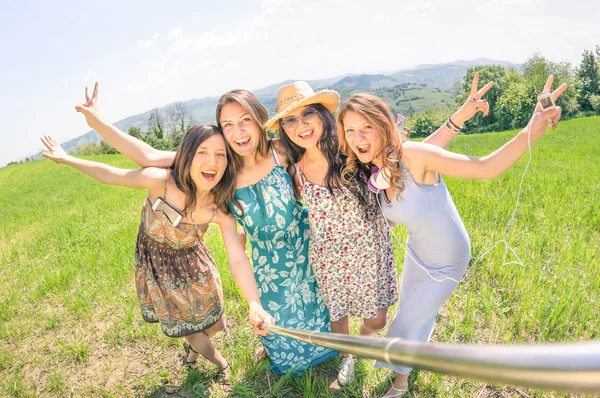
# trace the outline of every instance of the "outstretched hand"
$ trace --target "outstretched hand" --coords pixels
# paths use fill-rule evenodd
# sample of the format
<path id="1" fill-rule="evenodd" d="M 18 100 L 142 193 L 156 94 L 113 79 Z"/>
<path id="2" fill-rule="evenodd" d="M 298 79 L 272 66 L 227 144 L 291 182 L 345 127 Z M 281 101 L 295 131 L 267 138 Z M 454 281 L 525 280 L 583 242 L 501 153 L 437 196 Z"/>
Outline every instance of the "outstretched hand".
<path id="1" fill-rule="evenodd" d="M 561 117 L 562 110 L 557 105 L 554 109 L 543 111 L 540 103 L 538 102 L 531 118 L 527 126 L 528 131 L 532 142 L 536 141 L 543 136 L 549 126 L 550 126 L 554 129 L 556 128 Z M 551 91 L 553 80 L 553 75 L 550 75 L 543 89 L 542 93 L 550 93 L 554 102 L 563 94 L 567 87 L 564 83 L 552 92 Z"/>
<path id="2" fill-rule="evenodd" d="M 49 152 L 43 152 L 42 156 L 55 162 L 56 163 L 63 163 L 65 159 L 69 156 L 55 139 L 50 136 L 45 135 L 40 138 L 42 142 Z"/>
<path id="3" fill-rule="evenodd" d="M 485 86 L 478 90 L 479 74 L 480 73 L 476 72 L 473 79 L 471 90 L 467 99 L 455 115 L 458 120 L 454 120 L 454 115 L 452 118 L 453 122 L 459 126 L 473 117 L 480 111 L 486 116 L 488 115 L 490 110 L 489 103 L 485 100 L 481 99 L 493 85 L 493 81 L 488 82 Z"/>
<path id="4" fill-rule="evenodd" d="M 85 117 L 89 125 L 92 118 L 99 118 L 98 101 L 98 96 L 99 82 L 95 82 L 94 89 L 91 97 L 90 98 L 88 86 L 85 86 L 85 101 L 81 104 L 75 106 L 76 111 L 82 113 Z"/>

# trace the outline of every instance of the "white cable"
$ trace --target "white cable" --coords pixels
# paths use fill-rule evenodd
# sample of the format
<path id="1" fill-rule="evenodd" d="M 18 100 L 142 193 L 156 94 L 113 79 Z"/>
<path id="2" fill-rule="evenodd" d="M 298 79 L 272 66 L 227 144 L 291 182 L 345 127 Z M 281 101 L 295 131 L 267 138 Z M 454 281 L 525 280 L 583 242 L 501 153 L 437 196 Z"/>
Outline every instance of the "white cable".
<path id="1" fill-rule="evenodd" d="M 425 271 L 428 276 L 435 282 L 442 282 L 449 280 L 458 283 L 462 282 L 468 276 L 468 270 L 465 274 L 459 281 L 450 277 L 446 277 L 442 279 L 437 279 L 431 275 L 431 273 L 412 256 L 404 245 L 400 241 L 398 237 L 394 236 L 393 232 L 388 220 L 385 216 L 378 194 L 376 194 L 377 202 L 390 231 L 390 235 L 394 237 L 398 243 L 402 246 L 406 253 L 413 261 L 416 264 Z M 530 134 L 531 130 L 529 128 L 528 135 L 528 145 L 529 159 L 521 178 L 518 195 L 515 206 L 504 233 L 504 237 L 505 237 L 516 216 L 517 209 L 519 204 L 525 176 L 531 163 L 532 158 Z M 504 238 L 497 241 L 486 251 L 473 262 L 469 270 L 496 247 L 500 243 L 504 243 L 506 248 L 511 251 L 518 261 L 507 262 L 502 264 L 502 266 L 513 264 L 517 264 L 525 267 L 525 266 L 515 251 Z"/>

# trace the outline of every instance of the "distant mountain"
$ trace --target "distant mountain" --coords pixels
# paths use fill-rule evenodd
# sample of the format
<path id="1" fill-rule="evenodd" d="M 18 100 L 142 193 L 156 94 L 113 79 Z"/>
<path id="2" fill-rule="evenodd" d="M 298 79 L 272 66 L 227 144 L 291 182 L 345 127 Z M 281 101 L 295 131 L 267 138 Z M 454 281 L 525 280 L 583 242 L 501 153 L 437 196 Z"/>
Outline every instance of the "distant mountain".
<path id="1" fill-rule="evenodd" d="M 449 107 L 450 95 L 434 94 L 451 90 L 454 83 L 462 78 L 469 67 L 480 65 L 498 65 L 520 68 L 520 64 L 481 58 L 470 61 L 460 60 L 444 64 L 426 65 L 421 65 L 387 74 L 350 74 L 324 79 L 307 81 L 315 91 L 325 88 L 337 90 L 346 93 L 360 91 L 373 92 L 379 90 L 387 90 L 399 85 L 413 84 L 426 85 L 430 93 L 421 95 L 428 100 L 413 109 L 420 111 L 425 110 L 431 106 L 437 107 L 441 103 L 445 103 Z M 197 124 L 215 122 L 215 109 L 218 100 L 217 96 L 184 101 Z M 274 114 L 278 89 L 283 85 L 291 83 L 295 80 L 287 80 L 282 82 L 252 91 L 268 110 L 270 114 Z M 114 123 L 118 127 L 124 131 L 133 126 L 139 128 L 143 131 L 147 130 L 147 124 L 152 110 L 125 118 Z M 98 142 L 102 139 L 93 129 L 86 133 L 63 144 L 65 150 L 73 149 L 79 145 Z M 159 113 L 163 115 L 172 104 L 168 104 L 158 109 Z M 403 97 L 393 97 L 394 101 L 404 101 Z M 437 100 L 429 100 L 430 97 Z"/>
<path id="2" fill-rule="evenodd" d="M 514 67 L 519 69 L 522 65 L 503 61 L 492 60 L 483 58 L 470 61 L 461 60 L 449 63 L 436 65 L 421 65 L 411 69 L 403 70 L 397 72 L 391 75 L 400 83 L 418 83 L 425 84 L 430 87 L 437 88 L 441 90 L 451 90 L 455 82 L 461 79 L 466 73 L 467 69 L 474 66 L 489 65 L 500 65 L 506 67 Z"/>

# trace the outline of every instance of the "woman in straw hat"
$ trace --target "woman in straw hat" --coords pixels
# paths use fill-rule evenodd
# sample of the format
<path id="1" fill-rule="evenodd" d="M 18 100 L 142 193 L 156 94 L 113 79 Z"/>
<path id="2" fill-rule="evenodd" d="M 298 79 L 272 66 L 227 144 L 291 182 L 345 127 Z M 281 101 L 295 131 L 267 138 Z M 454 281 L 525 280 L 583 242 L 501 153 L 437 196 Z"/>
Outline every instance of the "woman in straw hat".
<path id="1" fill-rule="evenodd" d="M 276 115 L 266 123 L 266 129 L 279 129 L 282 145 L 295 168 L 294 177 L 304 201 L 309 208 L 310 232 L 309 259 L 325 302 L 330 311 L 333 332 L 349 334 L 349 316 L 363 318 L 360 330 L 361 335 L 372 336 L 386 325 L 387 309 L 398 300 L 397 278 L 389 229 L 364 181 L 366 175 L 358 173 L 351 177 L 351 185 L 342 184 L 341 169 L 345 163 L 345 156 L 339 153 L 336 122 L 333 113 L 339 106 L 339 95 L 336 91 L 326 90 L 315 93 L 306 82 L 300 81 L 279 88 Z M 338 378 L 339 384 L 343 386 L 351 382 L 353 378 L 355 361 L 350 354 L 343 353 Z"/>
<path id="2" fill-rule="evenodd" d="M 235 197 L 229 203 L 229 210 L 236 216 L 251 244 L 254 274 L 261 303 L 273 316 L 279 326 L 327 332 L 331 331 L 329 313 L 321 297 L 311 268 L 308 263 L 308 247 L 309 225 L 306 208 L 296 199 L 291 179 L 286 170 L 289 162 L 283 152 L 278 152 L 278 141 L 269 140 L 263 126 L 268 118 L 268 112 L 255 96 L 246 90 L 233 90 L 220 97 L 216 111 L 217 123 L 233 153 L 229 166 L 235 169 Z M 271 360 L 271 369 L 278 374 L 290 372 L 297 374 L 338 355 L 335 351 L 271 333 L 266 336 L 260 336 L 264 349 L 259 351 L 258 356 L 268 355 Z M 171 167 L 175 152 L 156 150 L 145 143 L 130 136 L 102 121 L 95 112 L 87 112 L 86 119 L 90 127 L 94 129 L 119 151 L 141 166 Z M 95 108 L 97 100 L 97 86 L 87 106 Z"/>
<path id="3" fill-rule="evenodd" d="M 396 317 L 388 332 L 388 337 L 397 337 L 407 340 L 428 340 L 432 333 L 438 311 L 454 290 L 465 271 L 470 259 L 470 244 L 468 234 L 440 175 L 444 174 L 460 178 L 491 179 L 501 174 L 519 160 L 531 144 L 542 137 L 551 121 L 555 128 L 560 118 L 560 108 L 542 111 L 539 104 L 526 128 L 508 143 L 490 155 L 480 158 L 454 154 L 437 147 L 417 142 L 401 142 L 395 129 L 393 117 L 385 103 L 377 97 L 366 94 L 355 94 L 342 105 L 338 116 L 341 150 L 347 156 L 344 174 L 351 176 L 359 170 L 369 171 L 369 165 L 380 169 L 377 175 L 385 175 L 385 181 L 375 180 L 380 189 L 378 194 L 385 216 L 393 222 L 405 224 L 409 232 L 402 279 L 401 295 Z M 388 367 L 396 372 L 396 379 L 391 389 L 386 393 L 385 397 L 402 397 L 408 389 L 407 382 L 411 367 L 395 366 L 378 362 L 375 367 Z M 551 94 L 556 100 L 567 87 L 563 85 Z M 447 120 L 448 130 L 453 130 L 457 121 Z M 549 92 L 553 81 L 551 76 L 543 90 Z"/>

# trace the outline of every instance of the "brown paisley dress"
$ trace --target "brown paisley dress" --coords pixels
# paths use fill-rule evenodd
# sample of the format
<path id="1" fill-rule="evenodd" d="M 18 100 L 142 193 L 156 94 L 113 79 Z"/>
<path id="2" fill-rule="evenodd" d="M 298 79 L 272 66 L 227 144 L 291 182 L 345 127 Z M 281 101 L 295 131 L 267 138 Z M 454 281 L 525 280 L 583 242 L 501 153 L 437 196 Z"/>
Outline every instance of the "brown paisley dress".
<path id="1" fill-rule="evenodd" d="M 212 326 L 221 318 L 223 310 L 223 298 L 221 280 L 215 261 L 203 241 L 203 237 L 208 228 L 208 224 L 189 224 L 181 223 L 175 228 L 163 212 L 161 203 L 155 212 L 150 201 L 147 197 L 142 210 L 142 216 L 138 234 L 135 255 L 135 282 L 142 314 L 145 321 L 153 323 L 159 322 L 164 333 L 170 337 L 181 337 L 200 332 Z M 164 199 L 166 203 L 166 184 Z"/>
<path id="2" fill-rule="evenodd" d="M 388 308 L 398 301 L 398 282 L 389 227 L 380 211 L 375 195 L 369 194 L 367 207 L 360 204 L 347 186 L 335 188 L 333 197 L 328 188 L 308 181 L 297 164 L 296 169 L 300 179 L 300 188 L 303 199 L 309 209 L 310 233 L 309 260 L 325 302 L 330 311 L 331 320 L 336 321 L 346 316 L 365 318 L 376 318 L 379 310 Z"/>

